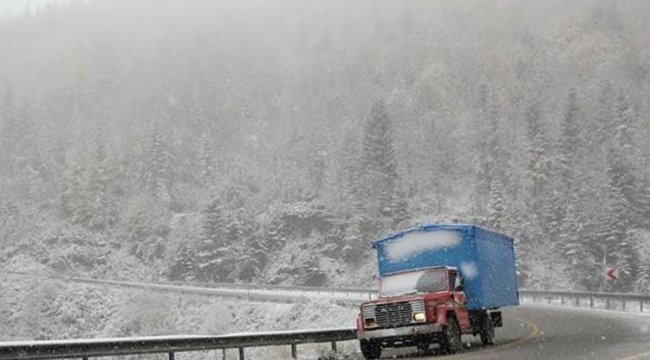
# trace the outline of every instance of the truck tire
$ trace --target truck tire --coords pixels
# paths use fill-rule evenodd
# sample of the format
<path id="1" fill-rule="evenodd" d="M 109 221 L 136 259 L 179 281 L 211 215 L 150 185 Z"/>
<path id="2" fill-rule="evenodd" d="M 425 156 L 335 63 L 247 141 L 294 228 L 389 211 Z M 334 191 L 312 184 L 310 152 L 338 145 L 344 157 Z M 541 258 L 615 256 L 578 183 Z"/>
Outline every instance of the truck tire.
<path id="1" fill-rule="evenodd" d="M 422 354 L 427 354 L 429 351 L 430 346 L 430 342 L 428 341 L 422 341 L 417 344 L 417 348 L 419 353 Z"/>
<path id="2" fill-rule="evenodd" d="M 360 340 L 360 347 L 362 354 L 366 360 L 370 360 L 379 359 L 381 355 L 382 349 L 380 344 L 366 340 Z"/>
<path id="3" fill-rule="evenodd" d="M 493 345 L 495 342 L 495 329 L 493 321 L 489 313 L 486 312 L 481 318 L 481 322 L 479 330 L 479 334 L 483 345 Z"/>
<path id="4" fill-rule="evenodd" d="M 461 332 L 458 324 L 455 318 L 449 316 L 447 325 L 443 327 L 442 332 L 442 336 L 440 344 L 441 351 L 446 354 L 452 354 L 458 352 L 462 347 L 461 336 Z"/>

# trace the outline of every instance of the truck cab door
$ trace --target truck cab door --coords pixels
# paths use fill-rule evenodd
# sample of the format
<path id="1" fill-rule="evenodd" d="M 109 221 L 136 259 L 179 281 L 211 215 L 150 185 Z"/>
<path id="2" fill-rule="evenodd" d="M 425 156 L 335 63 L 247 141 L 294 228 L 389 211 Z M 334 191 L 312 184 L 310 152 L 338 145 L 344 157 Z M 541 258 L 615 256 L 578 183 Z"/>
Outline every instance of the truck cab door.
<path id="1" fill-rule="evenodd" d="M 454 301 L 456 306 L 455 307 L 456 316 L 458 320 L 461 330 L 466 330 L 470 328 L 469 312 L 466 307 L 466 296 L 464 292 L 463 281 L 461 275 L 458 273 L 454 273 L 450 277 L 451 285 L 454 287 L 451 287 L 452 292 Z"/>

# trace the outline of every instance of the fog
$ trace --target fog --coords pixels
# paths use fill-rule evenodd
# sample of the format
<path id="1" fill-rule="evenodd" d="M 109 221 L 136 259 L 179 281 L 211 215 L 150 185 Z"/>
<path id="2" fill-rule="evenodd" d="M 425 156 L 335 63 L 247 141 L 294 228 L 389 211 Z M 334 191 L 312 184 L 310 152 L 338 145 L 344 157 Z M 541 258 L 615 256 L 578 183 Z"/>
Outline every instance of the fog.
<path id="1" fill-rule="evenodd" d="M 560 1 L 376 1 L 210 1 L 98 0 L 51 6 L 0 21 L 0 257 L 3 268 L 116 278 L 268 283 L 325 286 L 373 286 L 374 258 L 368 243 L 379 236 L 425 222 L 474 222 L 516 237 L 521 287 L 650 292 L 650 148 L 649 135 L 650 3 L 644 0 Z M 604 266 L 618 266 L 621 281 L 608 284 L 602 275 Z"/>

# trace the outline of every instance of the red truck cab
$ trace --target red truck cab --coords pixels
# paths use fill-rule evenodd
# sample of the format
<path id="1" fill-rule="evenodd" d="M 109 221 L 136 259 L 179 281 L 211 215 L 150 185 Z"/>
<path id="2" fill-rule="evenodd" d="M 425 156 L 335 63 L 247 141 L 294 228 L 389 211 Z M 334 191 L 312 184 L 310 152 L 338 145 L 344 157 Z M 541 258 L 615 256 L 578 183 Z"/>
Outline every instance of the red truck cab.
<path id="1" fill-rule="evenodd" d="M 501 314 L 497 312 L 488 313 L 487 309 L 470 311 L 465 306 L 466 298 L 463 286 L 463 279 L 457 268 L 445 266 L 412 270 L 391 274 L 381 279 L 379 298 L 360 304 L 360 313 L 357 319 L 357 335 L 363 355 L 367 359 L 375 359 L 380 357 L 383 348 L 390 347 L 417 346 L 420 351 L 426 351 L 432 343 L 438 343 L 443 353 L 454 353 L 462 348 L 461 333 L 480 335 L 484 344 L 492 344 L 494 340 L 494 327 L 501 325 Z"/>

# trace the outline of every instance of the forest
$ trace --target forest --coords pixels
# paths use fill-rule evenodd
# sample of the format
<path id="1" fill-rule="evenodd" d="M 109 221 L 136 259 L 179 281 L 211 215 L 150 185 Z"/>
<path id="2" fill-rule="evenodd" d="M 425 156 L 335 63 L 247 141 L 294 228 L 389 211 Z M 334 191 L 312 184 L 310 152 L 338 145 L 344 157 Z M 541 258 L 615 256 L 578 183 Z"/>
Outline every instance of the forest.
<path id="1" fill-rule="evenodd" d="M 521 288 L 650 292 L 650 79 L 650 2 L 644 0 L 510 1 L 506 0 L 374 1 L 224 0 L 95 0 L 53 5 L 0 21 L 0 263 L 4 269 L 125 279 L 374 287 L 375 260 L 370 240 L 425 222 L 475 223 L 516 237 Z M 606 281 L 603 272 L 610 265 L 620 269 L 620 281 Z"/>

